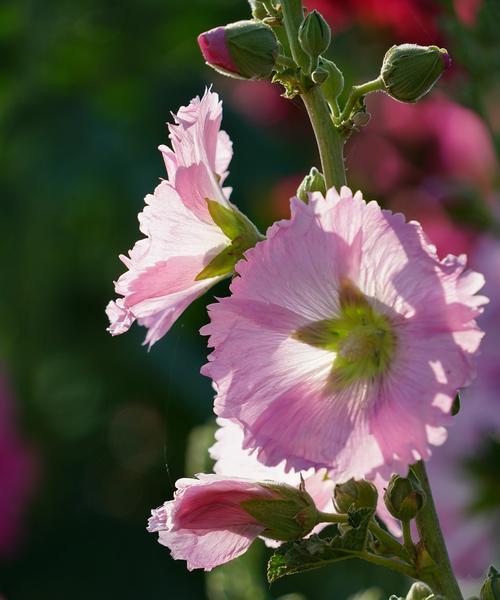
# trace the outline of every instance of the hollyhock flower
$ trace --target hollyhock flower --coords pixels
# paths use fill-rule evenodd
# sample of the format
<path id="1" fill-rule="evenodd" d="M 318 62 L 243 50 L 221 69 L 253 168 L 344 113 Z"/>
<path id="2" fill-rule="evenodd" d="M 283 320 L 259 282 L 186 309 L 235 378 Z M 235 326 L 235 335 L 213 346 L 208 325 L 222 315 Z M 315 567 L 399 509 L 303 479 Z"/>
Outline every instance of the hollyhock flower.
<path id="1" fill-rule="evenodd" d="M 287 469 L 327 468 L 335 481 L 380 476 L 388 478 L 392 472 L 406 473 L 407 465 L 430 456 L 430 446 L 444 443 L 455 391 L 471 382 L 474 359 L 482 334 L 474 321 L 486 299 L 475 295 L 484 282 L 481 275 L 465 270 L 465 257 L 449 256 L 441 262 L 417 223 L 405 223 L 403 216 L 384 211 L 374 202 L 366 203 L 359 192 L 354 195 L 345 186 L 339 194 L 332 188 L 324 199 L 319 193 L 312 194 L 307 205 L 293 198 L 291 220 L 278 222 L 269 230 L 267 240 L 246 253 L 235 269 L 240 274 L 231 285 L 232 295 L 209 307 L 211 322 L 200 331 L 210 336 L 209 345 L 214 349 L 202 371 L 213 379 L 216 386 L 215 413 L 238 422 L 244 430 L 244 448 L 257 449 L 259 461 L 272 466 L 284 461 Z"/>
<path id="2" fill-rule="evenodd" d="M 106 310 L 110 323 L 109 331 L 113 336 L 127 331 L 135 320 L 149 329 L 145 341 L 150 346 L 163 336 L 189 304 L 228 274 L 241 251 L 253 243 L 257 231 L 250 223 L 228 200 L 230 189 L 222 187 L 232 154 L 232 144 L 226 133 L 220 130 L 222 107 L 217 94 L 207 90 L 201 101 L 197 96 L 187 107 L 182 107 L 174 117 L 175 123 L 168 125 L 172 147 L 160 146 L 168 174 L 168 181 L 163 181 L 145 200 L 146 206 L 139 216 L 140 230 L 146 237 L 137 242 L 128 255 L 120 257 L 128 269 L 115 284 L 115 292 L 124 297 L 109 303 Z M 224 217 L 229 225 L 222 223 Z"/>
<path id="3" fill-rule="evenodd" d="M 154 510 L 148 524 L 148 532 L 159 532 L 159 542 L 170 548 L 173 558 L 187 561 L 188 569 L 202 568 L 208 571 L 214 567 L 229 561 L 244 553 L 256 537 L 262 535 L 281 540 L 299 539 L 309 532 L 317 521 L 317 512 L 312 499 L 306 492 L 287 485 L 268 482 L 260 483 L 246 479 L 202 474 L 196 479 L 181 479 L 176 482 L 177 490 L 173 500 Z"/>

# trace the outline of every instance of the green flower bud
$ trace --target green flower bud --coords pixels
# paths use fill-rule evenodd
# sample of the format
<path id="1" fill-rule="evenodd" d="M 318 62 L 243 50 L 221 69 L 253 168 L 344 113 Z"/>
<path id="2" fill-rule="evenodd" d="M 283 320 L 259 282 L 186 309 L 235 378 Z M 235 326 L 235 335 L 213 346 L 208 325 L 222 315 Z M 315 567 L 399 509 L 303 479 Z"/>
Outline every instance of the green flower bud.
<path id="1" fill-rule="evenodd" d="M 317 10 L 311 10 L 305 17 L 299 29 L 298 35 L 301 46 L 304 51 L 311 59 L 313 66 L 316 65 L 318 57 L 328 49 L 331 41 L 331 31 L 329 25 Z"/>
<path id="2" fill-rule="evenodd" d="M 248 500 L 241 503 L 243 508 L 260 523 L 266 527 L 262 535 L 269 538 L 281 541 L 291 541 L 303 538 L 309 533 L 318 522 L 318 512 L 313 500 L 302 485 L 298 488 L 285 484 L 262 482 L 259 485 L 270 490 L 275 493 L 275 497 L 268 499 Z"/>
<path id="3" fill-rule="evenodd" d="M 336 100 L 342 92 L 344 87 L 344 78 L 342 73 L 333 62 L 324 58 L 320 58 L 320 67 L 328 72 L 328 76 L 321 86 L 321 88 L 326 98 L 330 102 Z"/>
<path id="4" fill-rule="evenodd" d="M 433 597 L 433 593 L 431 589 L 427 585 L 422 582 L 417 582 L 413 584 L 408 593 L 405 600 L 426 600 L 430 597 L 434 598 Z"/>
<path id="5" fill-rule="evenodd" d="M 249 0 L 250 7 L 252 12 L 252 16 L 256 19 L 261 20 L 267 17 L 268 15 L 267 9 L 261 0 Z"/>
<path id="6" fill-rule="evenodd" d="M 490 566 L 487 579 L 483 584 L 480 591 L 480 600 L 500 600 L 500 573 L 492 566 Z"/>
<path id="7" fill-rule="evenodd" d="M 413 519 L 423 506 L 426 499 L 425 493 L 421 488 L 419 482 L 411 471 L 406 479 L 398 475 L 394 475 L 391 479 L 384 495 L 384 501 L 390 513 L 397 519 L 403 521 L 407 521 Z"/>
<path id="8" fill-rule="evenodd" d="M 346 513 L 353 504 L 355 509 L 366 508 L 376 508 L 378 497 L 378 493 L 376 487 L 370 482 L 363 480 L 356 480 L 352 479 L 344 483 L 336 485 L 334 491 L 334 503 L 338 512 L 342 513 Z"/>
<path id="9" fill-rule="evenodd" d="M 436 46 L 421 46 L 414 44 L 393 45 L 385 55 L 380 75 L 383 82 L 385 91 L 396 100 L 412 103 L 417 101 L 431 90 L 442 74 L 451 64 L 451 60 L 447 51 Z"/>
<path id="10" fill-rule="evenodd" d="M 306 175 L 297 190 L 297 197 L 305 203 L 308 203 L 308 192 L 321 192 L 324 196 L 326 193 L 326 183 L 323 175 L 316 167 L 312 167 L 308 175 Z"/>
<path id="11" fill-rule="evenodd" d="M 198 43 L 204 58 L 209 65 L 223 74 L 242 79 L 267 79 L 271 77 L 279 51 L 278 41 L 271 27 L 259 21 L 251 20 L 246 20 L 232 23 L 223 27 L 218 27 L 198 35 Z"/>

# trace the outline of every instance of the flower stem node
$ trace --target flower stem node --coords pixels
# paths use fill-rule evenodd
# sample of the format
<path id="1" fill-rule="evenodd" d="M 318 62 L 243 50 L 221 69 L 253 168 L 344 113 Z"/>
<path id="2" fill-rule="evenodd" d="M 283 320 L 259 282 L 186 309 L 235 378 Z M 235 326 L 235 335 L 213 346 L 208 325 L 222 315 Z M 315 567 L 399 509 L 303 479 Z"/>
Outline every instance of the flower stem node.
<path id="1" fill-rule="evenodd" d="M 414 103 L 428 93 L 451 63 L 450 57 L 446 49 L 435 46 L 421 46 L 414 44 L 393 45 L 385 55 L 380 75 L 384 85 L 384 90 L 393 98 L 402 102 Z"/>
<path id="2" fill-rule="evenodd" d="M 391 515 L 397 519 L 403 521 L 408 521 L 414 518 L 424 505 L 426 499 L 425 492 L 423 491 L 417 478 L 410 472 L 407 479 L 398 475 L 394 475 L 391 479 L 384 495 L 384 501 Z"/>
<path id="3" fill-rule="evenodd" d="M 318 58 L 329 48 L 331 40 L 331 30 L 328 24 L 321 14 L 316 10 L 312 10 L 305 17 L 299 29 L 298 35 L 300 44 L 305 53 L 309 56 L 310 62 L 310 73 L 316 69 L 318 62 Z"/>
<path id="4" fill-rule="evenodd" d="M 500 573 L 491 565 L 488 572 L 488 576 L 483 584 L 480 591 L 480 600 L 500 600 Z"/>
<path id="5" fill-rule="evenodd" d="M 324 176 L 316 167 L 312 167 L 309 173 L 303 179 L 297 190 L 297 197 L 301 200 L 306 203 L 308 202 L 308 194 L 314 192 L 320 192 L 324 195 L 326 192 L 326 185 Z"/>
<path id="6" fill-rule="evenodd" d="M 261 482 L 259 485 L 273 492 L 275 496 L 268 499 L 256 499 L 246 500 L 241 503 L 242 508 L 266 528 L 262 535 L 269 538 L 281 541 L 291 541 L 300 539 L 306 536 L 318 522 L 319 517 L 317 509 L 312 498 L 306 491 L 303 485 L 298 488 L 285 484 L 266 482 Z"/>
<path id="7" fill-rule="evenodd" d="M 364 480 L 356 480 L 352 479 L 344 483 L 336 485 L 334 491 L 334 503 L 338 512 L 346 514 L 353 505 L 355 509 L 367 508 L 371 508 L 375 509 L 377 505 L 378 495 L 377 489 L 371 482 Z"/>
<path id="8" fill-rule="evenodd" d="M 243 79 L 269 79 L 274 69 L 279 51 L 279 45 L 276 37 L 271 27 L 259 21 L 253 20 L 244 20 L 215 28 L 198 36 L 198 43 L 205 61 L 218 72 L 231 77 Z"/>

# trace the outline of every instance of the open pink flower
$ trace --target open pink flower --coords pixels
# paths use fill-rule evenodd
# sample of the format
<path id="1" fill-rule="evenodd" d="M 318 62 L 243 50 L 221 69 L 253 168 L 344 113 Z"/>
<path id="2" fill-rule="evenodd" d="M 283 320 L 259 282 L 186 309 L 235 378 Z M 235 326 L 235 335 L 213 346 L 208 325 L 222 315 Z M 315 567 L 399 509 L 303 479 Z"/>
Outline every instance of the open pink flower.
<path id="1" fill-rule="evenodd" d="M 235 211 L 228 199 L 230 190 L 222 186 L 232 154 L 232 145 L 226 133 L 220 130 L 222 108 L 217 94 L 207 91 L 201 100 L 197 97 L 186 107 L 182 107 L 174 118 L 176 123 L 168 125 L 172 147 L 161 146 L 169 179 L 163 182 L 145 200 L 146 206 L 139 216 L 140 230 L 146 237 L 137 242 L 128 255 L 120 257 L 128 269 L 115 284 L 116 293 L 124 297 L 109 303 L 106 311 L 110 320 L 109 332 L 114 336 L 126 332 L 135 320 L 149 329 L 144 343 L 151 345 L 163 336 L 189 304 L 226 275 L 219 275 L 196 280 L 197 276 L 221 252 L 232 242 L 214 222 L 208 209 L 207 198 Z"/>
<path id="2" fill-rule="evenodd" d="M 148 532 L 159 532 L 159 542 L 169 548 L 174 559 L 186 560 L 188 569 L 202 568 L 208 571 L 243 554 L 258 535 L 269 532 L 268 526 L 273 526 L 272 511 L 273 502 L 277 502 L 278 510 L 283 511 L 285 505 L 289 507 L 289 528 L 280 521 L 280 532 L 286 536 L 282 539 L 296 539 L 286 537 L 290 532 L 298 532 L 296 538 L 302 537 L 301 530 L 308 534 L 316 520 L 316 510 L 309 495 L 288 486 L 270 483 L 260 483 L 247 479 L 202 474 L 196 479 L 181 479 L 176 482 L 177 490 L 173 500 L 154 510 L 148 524 Z"/>
<path id="3" fill-rule="evenodd" d="M 259 461 L 272 466 L 286 460 L 287 469 L 327 468 L 335 482 L 406 471 L 407 465 L 430 456 L 430 445 L 440 445 L 445 439 L 450 410 L 457 389 L 468 384 L 473 376 L 473 359 L 483 335 L 474 321 L 486 299 L 475 295 L 484 283 L 482 275 L 465 270 L 465 257 L 450 256 L 441 262 L 417 223 L 406 223 L 403 217 L 383 210 L 374 202 L 366 203 L 359 192 L 353 196 L 349 188 L 342 188 L 340 195 L 332 188 L 325 198 L 315 192 L 307 205 L 293 198 L 291 219 L 273 224 L 266 240 L 247 252 L 235 268 L 240 276 L 231 283 L 232 295 L 209 307 L 211 322 L 202 329 L 214 349 L 202 371 L 214 380 L 217 391 L 215 413 L 240 423 L 244 431 L 244 448 L 257 449 Z"/>

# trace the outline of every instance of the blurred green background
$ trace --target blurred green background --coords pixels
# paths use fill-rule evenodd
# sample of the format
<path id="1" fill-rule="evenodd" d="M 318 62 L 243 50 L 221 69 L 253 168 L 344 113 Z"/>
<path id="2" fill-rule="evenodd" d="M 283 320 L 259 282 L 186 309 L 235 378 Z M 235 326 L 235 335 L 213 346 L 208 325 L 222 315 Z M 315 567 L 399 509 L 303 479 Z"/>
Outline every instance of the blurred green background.
<path id="1" fill-rule="evenodd" d="M 360 589 L 377 585 L 384 597 L 408 589 L 401 578 L 355 562 L 292 578 L 268 588 L 263 571 L 267 550 L 258 542 L 247 557 L 213 573 L 206 583 L 202 572 L 189 573 L 145 529 L 150 510 L 172 495 L 174 481 L 204 463 L 203 449 L 193 451 L 188 468 L 185 463 L 189 432 L 211 419 L 212 397 L 210 382 L 198 374 L 206 356 L 206 341 L 196 333 L 207 320 L 204 298 L 195 303 L 149 353 L 141 344 L 146 332 L 135 326 L 130 333 L 113 339 L 106 331 L 105 305 L 114 296 L 113 283 L 124 269 L 117 257 L 138 239 L 137 214 L 165 171 L 157 145 L 167 142 L 166 122 L 174 111 L 212 83 L 224 101 L 224 128 L 232 136 L 235 152 L 229 182 L 235 189 L 233 200 L 263 228 L 287 213 L 285 201 L 307 169 L 318 161 L 300 101 L 287 104 L 269 86 L 225 80 L 204 65 L 195 42 L 200 31 L 249 16 L 246 0 L 141 0 L 3 0 L 0 4 L 0 115 L 2 216 L 0 220 L 1 291 L 0 296 L 0 362 L 13 412 L 9 418 L 26 460 L 24 466 L 0 469 L 0 507 L 15 509 L 15 530 L 0 550 L 0 595 L 7 600 L 80 600 L 193 598 L 266 600 L 295 592 L 310 600 L 343 599 Z M 470 177 L 463 178 L 464 166 L 449 170 L 439 142 L 396 129 L 385 139 L 391 111 L 385 112 L 365 130 L 378 144 L 369 158 L 362 151 L 364 131 L 349 142 L 347 153 L 352 187 L 362 186 L 369 196 L 415 216 L 415 190 L 429 194 L 429 171 L 440 192 L 423 212 L 432 227 L 434 213 L 451 231 L 467 251 L 485 233 L 496 236 L 498 211 L 496 158 L 492 150 L 499 137 L 500 51 L 497 27 L 500 10 L 498 2 L 354 1 L 350 2 L 309 2 L 323 9 L 334 29 L 334 56 L 350 85 L 376 76 L 385 50 L 397 41 L 447 44 L 455 61 L 453 70 L 440 87 L 447 99 L 482 123 L 480 141 L 476 130 L 465 133 L 464 145 L 473 144 Z M 475 464 L 486 507 L 498 508 L 498 451 L 492 438 L 486 459 Z M 404 156 L 405 176 L 399 163 L 391 168 L 369 160 L 390 155 L 390 147 Z M 406 189 L 412 201 L 403 205 L 394 190 Z M 190 439 L 203 447 L 203 432 L 197 429 Z M 9 488 L 19 484 L 21 492 L 9 496 Z M 384 184 L 397 172 L 391 188 Z M 225 294 L 225 283 L 213 293 Z"/>

